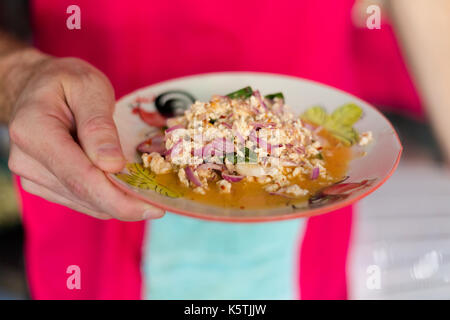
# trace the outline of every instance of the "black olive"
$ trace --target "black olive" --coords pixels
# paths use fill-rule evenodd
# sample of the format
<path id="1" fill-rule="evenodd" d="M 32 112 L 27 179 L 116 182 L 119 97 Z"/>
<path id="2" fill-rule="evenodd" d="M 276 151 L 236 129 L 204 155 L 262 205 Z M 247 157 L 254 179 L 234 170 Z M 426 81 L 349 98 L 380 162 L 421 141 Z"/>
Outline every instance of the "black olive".
<path id="1" fill-rule="evenodd" d="M 185 110 L 189 108 L 191 104 L 195 102 L 195 98 L 190 94 L 184 91 L 178 90 L 164 92 L 157 96 L 155 100 L 155 105 L 157 109 L 160 114 L 166 117 L 170 117 L 179 116 L 183 114 Z"/>

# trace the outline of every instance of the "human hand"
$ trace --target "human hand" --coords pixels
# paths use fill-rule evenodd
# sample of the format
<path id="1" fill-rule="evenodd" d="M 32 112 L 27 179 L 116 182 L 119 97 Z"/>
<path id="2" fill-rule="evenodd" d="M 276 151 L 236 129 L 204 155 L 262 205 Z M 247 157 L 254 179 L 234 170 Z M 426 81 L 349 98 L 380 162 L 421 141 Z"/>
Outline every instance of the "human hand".
<path id="1" fill-rule="evenodd" d="M 125 161 L 120 145 L 117 131 L 112 117 L 115 104 L 114 91 L 105 75 L 84 61 L 73 58 L 54 58 L 42 55 L 39 59 L 23 68 L 18 67 L 10 72 L 8 81 L 16 82 L 15 77 L 22 79 L 14 91 L 15 97 L 11 110 L 9 129 L 11 144 L 9 163 L 10 170 L 21 177 L 22 187 L 28 192 L 92 216 L 104 219 L 113 218 L 130 221 L 162 217 L 165 212 L 124 193 L 113 185 L 107 178 L 104 172 L 118 172 L 124 167 Z"/>

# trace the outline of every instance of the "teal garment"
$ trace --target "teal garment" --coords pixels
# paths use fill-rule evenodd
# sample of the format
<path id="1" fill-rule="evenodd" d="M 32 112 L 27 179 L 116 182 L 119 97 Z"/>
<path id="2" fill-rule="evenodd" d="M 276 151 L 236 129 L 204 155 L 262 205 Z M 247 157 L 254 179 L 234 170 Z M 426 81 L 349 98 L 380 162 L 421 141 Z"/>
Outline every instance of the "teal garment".
<path id="1" fill-rule="evenodd" d="M 241 224 L 204 221 L 168 213 L 160 220 L 149 222 L 145 246 L 144 274 L 147 299 L 293 299 L 298 297 L 298 258 L 299 246 L 304 220 L 294 220 L 277 222 L 250 224 Z"/>

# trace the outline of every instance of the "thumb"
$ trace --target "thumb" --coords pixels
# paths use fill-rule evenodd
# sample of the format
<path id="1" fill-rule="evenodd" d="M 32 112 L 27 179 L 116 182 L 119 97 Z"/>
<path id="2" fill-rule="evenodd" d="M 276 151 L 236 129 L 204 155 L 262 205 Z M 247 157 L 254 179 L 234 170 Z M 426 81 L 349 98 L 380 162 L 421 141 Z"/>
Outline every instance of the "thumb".
<path id="1" fill-rule="evenodd" d="M 78 138 L 82 148 L 92 162 L 100 169 L 107 172 L 119 172 L 125 165 L 125 159 L 121 148 L 117 130 L 113 118 L 113 114 L 115 102 L 114 95 L 110 90 L 100 90 L 101 88 L 91 88 L 79 93 L 71 102 L 74 105 L 70 107 L 74 115 L 77 129 Z"/>
<path id="2" fill-rule="evenodd" d="M 78 127 L 78 135 L 81 146 L 91 161 L 100 169 L 107 172 L 118 172 L 125 166 L 125 159 L 123 155 L 118 136 L 117 130 L 113 121 L 111 114 L 101 113 L 98 110 L 94 113 L 85 118 L 80 119 Z"/>

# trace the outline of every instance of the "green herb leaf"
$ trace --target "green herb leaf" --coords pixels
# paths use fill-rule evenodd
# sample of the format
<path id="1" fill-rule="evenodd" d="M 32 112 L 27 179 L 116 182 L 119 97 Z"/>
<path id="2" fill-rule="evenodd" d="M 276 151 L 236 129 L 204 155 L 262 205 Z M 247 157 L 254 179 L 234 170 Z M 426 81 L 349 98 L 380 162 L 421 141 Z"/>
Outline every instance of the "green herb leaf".
<path id="1" fill-rule="evenodd" d="M 302 119 L 317 125 L 322 126 L 324 125 L 328 117 L 327 113 L 324 108 L 323 108 L 319 106 L 315 106 L 308 109 L 301 115 L 301 119 Z"/>
<path id="2" fill-rule="evenodd" d="M 226 155 L 221 158 L 221 160 L 224 164 L 226 159 L 227 160 L 232 164 L 243 163 L 257 163 L 257 154 L 252 150 L 246 147 L 245 147 L 241 149 L 241 151 L 244 155 L 243 156 L 239 154 L 234 152 L 225 154 Z"/>
<path id="3" fill-rule="evenodd" d="M 352 126 L 362 117 L 362 109 L 355 104 L 349 103 L 338 108 L 329 115 L 327 114 L 326 110 L 318 106 L 310 108 L 301 115 L 301 119 L 323 127 L 335 137 L 347 145 L 351 145 L 357 142 L 359 138 L 357 131 Z"/>
<path id="4" fill-rule="evenodd" d="M 284 100 L 284 96 L 282 92 L 278 92 L 276 93 L 270 94 L 263 96 L 267 99 L 272 100 L 276 98 L 279 98 Z"/>
<path id="5" fill-rule="evenodd" d="M 140 189 L 149 190 L 153 190 L 158 193 L 162 195 L 167 196 L 171 198 L 177 198 L 183 196 L 177 190 L 173 190 L 162 184 L 156 181 L 156 175 L 148 169 L 143 167 L 140 163 L 127 163 L 126 167 L 129 173 L 119 173 L 114 175 L 124 182 L 132 186 Z"/>
<path id="6" fill-rule="evenodd" d="M 341 126 L 337 125 L 332 128 L 327 128 L 328 131 L 335 137 L 340 140 L 345 144 L 349 146 L 354 144 L 355 143 L 359 140 L 359 136 L 356 130 L 351 127 L 345 126 Z"/>
<path id="7" fill-rule="evenodd" d="M 336 123 L 342 125 L 342 126 L 351 127 L 361 118 L 362 114 L 362 109 L 358 106 L 354 104 L 350 103 L 340 107 L 333 111 L 328 120 L 333 122 L 331 123 Z"/>
<path id="8" fill-rule="evenodd" d="M 253 93 L 253 91 L 251 87 L 249 86 L 246 87 L 231 93 L 225 95 L 232 99 L 245 99 L 250 97 Z"/>
<path id="9" fill-rule="evenodd" d="M 237 158 L 237 162 L 242 163 L 256 163 L 257 161 L 257 154 L 252 150 L 246 147 L 245 147 L 241 149 L 241 151 L 244 155 L 245 156 L 238 155 Z"/>
<path id="10" fill-rule="evenodd" d="M 236 153 L 232 152 L 233 153 L 227 153 L 223 159 L 223 163 L 225 163 L 225 159 L 226 159 L 231 163 L 234 165 L 237 163 L 237 158 Z"/>

